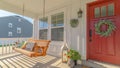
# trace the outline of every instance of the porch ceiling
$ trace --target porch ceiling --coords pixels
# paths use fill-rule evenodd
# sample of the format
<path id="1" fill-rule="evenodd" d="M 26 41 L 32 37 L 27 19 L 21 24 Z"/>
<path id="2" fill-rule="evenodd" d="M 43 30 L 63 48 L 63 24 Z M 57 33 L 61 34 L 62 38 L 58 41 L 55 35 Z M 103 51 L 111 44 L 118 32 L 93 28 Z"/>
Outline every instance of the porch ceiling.
<path id="1" fill-rule="evenodd" d="M 38 14 L 39 16 L 41 12 L 42 14 L 43 8 L 43 0 L 0 0 L 0 9 L 6 10 L 12 12 L 20 14 L 22 14 L 23 13 L 22 9 L 23 10 L 23 2 L 24 4 L 25 8 L 24 6 L 25 10 L 24 8 L 24 15 L 28 16 L 33 18 L 38 16 Z M 46 11 L 50 10 L 58 6 L 63 5 L 71 1 L 69 0 L 45 0 L 46 2 Z"/>

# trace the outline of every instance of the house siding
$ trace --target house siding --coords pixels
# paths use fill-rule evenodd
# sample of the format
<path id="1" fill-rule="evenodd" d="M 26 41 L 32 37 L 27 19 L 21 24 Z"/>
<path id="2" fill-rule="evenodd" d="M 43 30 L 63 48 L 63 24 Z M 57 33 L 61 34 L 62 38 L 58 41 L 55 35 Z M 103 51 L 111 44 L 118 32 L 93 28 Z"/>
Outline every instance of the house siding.
<path id="1" fill-rule="evenodd" d="M 33 30 L 33 26 L 32 23 L 31 23 L 23 18 L 22 17 L 14 16 L 9 16 L 7 17 L 1 17 L 0 20 L 0 38 L 18 38 L 19 37 L 23 38 L 32 37 Z M 21 29 L 21 33 L 19 33 L 21 34 L 17 33 L 17 27 L 20 27 Z M 8 23 L 12 23 L 12 28 L 8 27 Z M 12 36 L 8 36 L 8 32 L 12 32 Z M 19 18 L 21 18 L 21 22 L 18 21 Z"/>
<path id="2" fill-rule="evenodd" d="M 64 41 L 60 42 L 62 41 L 58 42 L 60 41 L 52 41 L 48 51 L 49 54 L 57 55 L 61 56 L 60 49 L 61 51 L 62 45 L 63 45 L 67 44 L 68 46 L 69 47 L 74 49 L 78 51 L 80 51 L 78 52 L 82 55 L 82 59 L 85 60 L 87 59 L 87 55 L 86 51 L 87 53 L 87 47 L 86 49 L 87 44 L 85 43 L 87 43 L 86 38 L 86 32 L 87 20 L 86 15 L 87 17 L 87 3 L 89 3 L 97 0 L 72 0 L 70 1 L 69 2 L 62 5 L 56 6 L 56 8 L 54 8 L 47 10 L 48 12 L 47 11 L 46 15 L 48 18 L 48 23 L 51 24 L 51 15 L 53 15 L 57 13 L 64 12 Z M 79 20 L 79 24 L 76 28 L 72 28 L 70 25 L 70 20 L 72 19 L 77 19 Z M 80 8 L 83 12 L 81 19 L 80 17 L 79 19 L 77 13 L 79 10 Z M 51 31 L 49 31 L 48 34 L 48 39 L 52 40 L 51 39 Z M 36 27 L 39 23 L 36 24 L 36 21 L 35 23 Z M 43 15 L 39 16 L 42 17 L 42 16 Z M 48 28 L 51 29 L 51 27 Z M 38 29 L 37 31 L 39 32 Z"/>

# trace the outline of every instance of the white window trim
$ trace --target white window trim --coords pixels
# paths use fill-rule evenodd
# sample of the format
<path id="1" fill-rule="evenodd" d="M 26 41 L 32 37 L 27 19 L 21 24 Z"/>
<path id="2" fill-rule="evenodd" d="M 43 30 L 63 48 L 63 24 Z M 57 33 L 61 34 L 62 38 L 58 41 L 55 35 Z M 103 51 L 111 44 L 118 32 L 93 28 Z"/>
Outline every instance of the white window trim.
<path id="1" fill-rule="evenodd" d="M 13 24 L 12 26 L 12 23 L 8 23 L 8 27 L 11 28 L 12 28 Z"/>
<path id="2" fill-rule="evenodd" d="M 21 34 L 21 28 L 19 27 L 17 27 L 17 33 L 20 34 Z"/>
<path id="3" fill-rule="evenodd" d="M 8 36 L 12 36 L 12 32 L 8 32 Z"/>
<path id="4" fill-rule="evenodd" d="M 45 28 L 39 28 L 39 30 L 49 29 L 47 28 L 49 27 Z"/>
<path id="5" fill-rule="evenodd" d="M 64 26 L 58 26 L 54 27 L 51 27 L 51 29 L 56 28 L 62 28 L 63 27 L 64 29 Z"/>

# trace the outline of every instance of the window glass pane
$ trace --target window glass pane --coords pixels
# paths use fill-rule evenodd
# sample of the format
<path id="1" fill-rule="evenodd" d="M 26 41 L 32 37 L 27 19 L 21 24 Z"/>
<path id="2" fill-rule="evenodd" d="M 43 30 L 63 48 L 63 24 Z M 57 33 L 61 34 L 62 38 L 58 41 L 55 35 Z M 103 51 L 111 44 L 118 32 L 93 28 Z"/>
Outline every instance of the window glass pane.
<path id="1" fill-rule="evenodd" d="M 57 42 L 57 29 L 53 28 L 55 29 L 52 29 L 51 34 L 52 32 L 51 37 L 51 38 L 54 42 L 56 40 Z"/>
<path id="2" fill-rule="evenodd" d="M 47 28 L 48 26 L 48 19 L 46 18 L 42 19 L 40 19 L 40 22 L 39 27 L 42 28 Z"/>
<path id="3" fill-rule="evenodd" d="M 101 9 L 101 17 L 107 16 L 106 15 L 106 6 L 102 6 Z"/>
<path id="4" fill-rule="evenodd" d="M 96 8 L 95 8 L 94 12 L 95 18 L 101 17 L 100 16 L 100 8 L 98 7 Z"/>
<path id="5" fill-rule="evenodd" d="M 12 32 L 8 32 L 8 36 L 12 36 Z"/>
<path id="6" fill-rule="evenodd" d="M 59 13 L 59 14 L 52 15 L 51 19 L 52 25 L 52 27 L 63 26 L 64 24 L 64 14 L 63 13 Z"/>
<path id="7" fill-rule="evenodd" d="M 42 39 L 47 40 L 47 34 L 48 30 L 46 29 L 42 30 L 40 30 L 39 33 L 39 39 Z"/>
<path id="8" fill-rule="evenodd" d="M 64 15 L 63 17 L 63 13 L 61 13 L 57 15 L 57 19 L 63 19 Z"/>
<path id="9" fill-rule="evenodd" d="M 8 23 L 8 27 L 11 28 L 12 28 L 12 23 Z"/>
<path id="10" fill-rule="evenodd" d="M 51 18 L 51 22 L 53 23 L 51 23 L 52 27 L 56 26 L 56 16 L 54 14 Z"/>
<path id="11" fill-rule="evenodd" d="M 53 28 L 51 34 L 51 39 L 54 41 L 63 41 L 64 36 L 63 38 L 64 30 L 64 28 L 63 27 L 61 28 Z"/>
<path id="12" fill-rule="evenodd" d="M 58 34 L 58 39 L 61 41 L 63 41 L 63 36 L 64 32 L 63 34 L 63 28 L 59 28 L 58 31 L 59 31 Z"/>
<path id="13" fill-rule="evenodd" d="M 56 22 L 57 21 L 52 21 L 52 25 L 51 23 L 52 27 L 55 27 L 57 25 Z"/>
<path id="14" fill-rule="evenodd" d="M 17 27 L 17 33 L 21 33 L 21 28 L 19 27 Z"/>
<path id="15" fill-rule="evenodd" d="M 110 16 L 114 15 L 114 4 L 109 4 L 108 7 L 108 16 Z"/>
<path id="16" fill-rule="evenodd" d="M 64 24 L 63 25 L 63 20 L 57 20 L 57 24 L 55 25 L 59 26 L 63 26 Z"/>

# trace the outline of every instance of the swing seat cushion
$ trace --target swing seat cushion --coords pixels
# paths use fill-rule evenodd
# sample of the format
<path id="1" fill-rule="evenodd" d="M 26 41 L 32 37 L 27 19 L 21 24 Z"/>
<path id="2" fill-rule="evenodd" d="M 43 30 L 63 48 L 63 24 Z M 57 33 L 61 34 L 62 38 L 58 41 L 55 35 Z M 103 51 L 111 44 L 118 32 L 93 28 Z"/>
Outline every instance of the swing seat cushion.
<path id="1" fill-rule="evenodd" d="M 31 57 L 35 56 L 35 52 L 27 50 L 20 48 L 14 48 L 14 50 L 20 53 L 28 56 Z"/>

